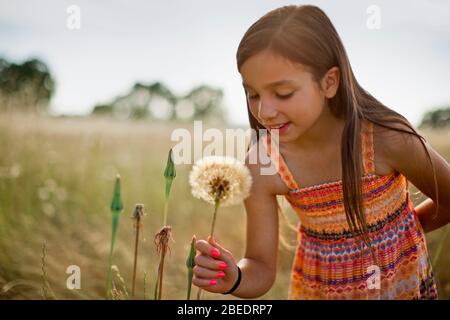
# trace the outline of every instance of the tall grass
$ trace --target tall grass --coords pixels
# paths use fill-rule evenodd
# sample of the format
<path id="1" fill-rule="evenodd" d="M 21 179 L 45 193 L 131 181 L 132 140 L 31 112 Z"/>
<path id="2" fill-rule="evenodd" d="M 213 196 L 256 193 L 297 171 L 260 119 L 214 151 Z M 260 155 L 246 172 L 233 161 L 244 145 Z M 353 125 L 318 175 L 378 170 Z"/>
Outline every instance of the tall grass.
<path id="1" fill-rule="evenodd" d="M 125 212 L 132 212 L 130 204 L 143 203 L 148 213 L 161 215 L 164 211 L 165 182 L 162 177 L 169 148 L 175 143 L 169 140 L 172 129 L 183 126 L 192 131 L 191 125 L 178 124 L 166 125 L 141 121 L 124 122 L 102 119 L 62 119 L 36 118 L 28 115 L 0 114 L 0 143 L 3 151 L 0 155 L 0 299 L 42 299 L 42 278 L 41 261 L 42 241 L 46 243 L 45 269 L 48 286 L 58 299 L 103 299 L 105 291 L 105 262 L 108 256 L 111 231 L 109 206 L 115 174 L 120 171 L 122 179 L 122 194 Z M 177 181 L 173 186 L 170 208 L 171 225 L 177 231 L 170 262 L 165 265 L 165 299 L 186 299 L 186 255 L 189 251 L 192 235 L 196 234 L 198 239 L 205 239 L 210 232 L 211 206 L 192 197 L 187 179 L 191 166 L 180 164 L 177 168 Z M 220 235 L 222 244 L 231 250 L 237 259 L 243 256 L 245 237 L 245 211 L 243 206 L 223 207 L 215 232 Z M 161 227 L 161 220 L 148 218 L 140 231 L 143 236 L 138 266 L 147 272 L 146 288 L 153 287 L 159 257 L 153 249 L 153 236 Z M 135 240 L 135 229 L 122 227 L 117 234 L 114 250 L 114 263 L 119 269 L 125 284 L 132 284 L 134 250 L 131 245 Z M 294 252 L 280 247 L 276 283 L 261 299 L 287 299 L 290 271 Z M 446 254 L 450 246 L 448 237 L 434 270 L 439 283 L 440 298 L 450 298 L 450 255 Z M 450 159 L 450 130 L 437 132 L 429 131 L 424 133 L 431 143 L 446 159 Z M 82 285 L 80 290 L 66 289 L 67 266 L 77 264 L 81 269 Z M 443 230 L 426 234 L 432 258 Z M 141 281 L 136 281 L 136 298 L 143 298 L 144 282 L 141 276 Z M 206 299 L 236 299 L 235 297 L 206 293 Z M 295 244 L 296 235 L 283 226 L 281 232 L 291 239 L 291 244 Z M 282 200 L 282 205 L 291 221 L 297 221 L 287 203 Z M 416 204 L 424 198 L 417 194 L 413 199 Z M 116 289 L 123 287 L 114 275 Z"/>

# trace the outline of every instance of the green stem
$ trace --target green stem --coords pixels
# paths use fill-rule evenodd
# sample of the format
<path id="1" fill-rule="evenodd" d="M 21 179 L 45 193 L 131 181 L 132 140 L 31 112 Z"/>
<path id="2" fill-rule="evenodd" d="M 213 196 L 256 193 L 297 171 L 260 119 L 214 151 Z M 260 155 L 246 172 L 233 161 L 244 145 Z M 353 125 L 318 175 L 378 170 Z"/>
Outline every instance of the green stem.
<path id="1" fill-rule="evenodd" d="M 191 267 L 188 271 L 188 287 L 187 296 L 187 300 L 190 300 L 191 291 L 191 287 L 193 272 Z"/>
<path id="2" fill-rule="evenodd" d="M 112 283 L 112 258 L 115 241 L 118 225 L 120 214 L 120 212 L 113 212 L 112 229 L 112 235 L 110 249 L 108 262 L 108 266 L 107 287 L 106 296 L 107 300 L 110 296 L 110 294 Z"/>
<path id="3" fill-rule="evenodd" d="M 168 206 L 169 202 L 168 199 L 168 195 L 166 198 L 164 209 L 164 215 L 163 226 L 166 226 L 167 224 L 167 220 Z"/>
<path id="4" fill-rule="evenodd" d="M 216 198 L 214 208 L 213 218 L 211 230 L 210 235 L 212 240 L 213 237 L 216 218 L 217 213 L 220 203 L 220 193 L 219 193 Z M 201 296 L 202 290 L 200 287 L 197 294 L 197 299 L 200 300 Z"/>
<path id="5" fill-rule="evenodd" d="M 166 248 L 165 246 L 162 248 L 161 255 L 160 263 L 158 271 L 159 278 L 158 281 L 158 293 L 157 291 L 158 296 L 158 300 L 161 300 L 162 296 L 163 275 L 164 267 L 165 254 L 166 252 Z"/>
<path id="6" fill-rule="evenodd" d="M 190 300 L 192 283 L 193 271 L 195 255 L 196 254 L 195 243 L 196 239 L 194 234 L 191 243 L 188 258 L 186 262 L 187 267 L 188 271 L 188 283 L 187 300 Z"/>

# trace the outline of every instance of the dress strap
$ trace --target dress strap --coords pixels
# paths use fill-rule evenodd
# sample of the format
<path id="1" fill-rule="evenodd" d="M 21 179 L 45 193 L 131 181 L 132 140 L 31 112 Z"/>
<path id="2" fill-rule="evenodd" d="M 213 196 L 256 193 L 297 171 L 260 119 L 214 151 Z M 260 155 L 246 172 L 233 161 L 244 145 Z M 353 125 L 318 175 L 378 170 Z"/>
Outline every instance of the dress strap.
<path id="1" fill-rule="evenodd" d="M 271 164 L 276 169 L 282 180 L 286 185 L 290 189 L 299 189 L 298 185 L 295 180 L 287 165 L 278 148 L 277 144 L 272 141 L 270 133 L 262 137 L 262 143 L 267 153 L 270 158 Z"/>
<path id="2" fill-rule="evenodd" d="M 373 123 L 368 120 L 364 120 L 362 123 L 361 134 L 361 142 L 363 159 L 364 171 L 364 175 L 373 174 L 375 173 L 374 151 L 373 142 Z"/>

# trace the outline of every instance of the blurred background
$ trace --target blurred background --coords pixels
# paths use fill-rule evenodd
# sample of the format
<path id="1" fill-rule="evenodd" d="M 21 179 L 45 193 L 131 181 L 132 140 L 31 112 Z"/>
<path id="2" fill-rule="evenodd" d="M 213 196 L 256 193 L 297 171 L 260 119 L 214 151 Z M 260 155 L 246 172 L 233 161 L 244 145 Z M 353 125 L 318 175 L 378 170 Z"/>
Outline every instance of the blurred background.
<path id="1" fill-rule="evenodd" d="M 0 1 L 0 204 L 0 299 L 99 299 L 104 297 L 111 222 L 109 207 L 115 175 L 120 172 L 125 206 L 121 219 L 114 259 L 127 286 L 131 283 L 134 237 L 132 214 L 135 204 L 144 203 L 148 215 L 144 217 L 137 289 L 142 299 L 144 289 L 143 276 L 147 272 L 147 292 L 153 291 L 158 263 L 153 238 L 163 223 L 164 187 L 163 173 L 168 151 L 174 144 L 170 138 L 174 128 L 193 130 L 193 120 L 202 120 L 204 128 L 248 128 L 245 97 L 235 59 L 238 44 L 248 27 L 265 13 L 282 5 L 307 3 L 318 5 L 328 14 L 342 38 L 356 76 L 363 87 L 388 106 L 404 115 L 446 160 L 450 159 L 450 24 L 450 3 L 444 0 L 388 1 L 267 1 L 178 1 L 160 2 L 138 1 Z M 186 294 L 186 259 L 192 234 L 205 239 L 210 229 L 212 208 L 191 196 L 187 179 L 191 165 L 179 165 L 173 188 L 168 219 L 174 230 L 174 242 L 166 264 L 164 299 L 183 299 Z M 282 220 L 280 231 L 286 243 L 280 244 L 278 276 L 275 285 L 262 299 L 286 299 L 296 234 L 288 226 L 297 223 L 297 218 L 281 198 L 287 220 Z M 240 259 L 244 253 L 245 229 L 245 211 L 242 205 L 219 210 L 216 232 L 219 241 Z M 450 272 L 446 266 L 450 263 L 448 227 L 426 234 L 441 299 L 450 299 Z M 81 290 L 68 290 L 66 286 L 68 265 L 78 265 L 81 270 Z M 416 205 L 426 198 L 412 186 L 411 191 Z M 221 295 L 206 293 L 205 299 L 224 299 Z"/>

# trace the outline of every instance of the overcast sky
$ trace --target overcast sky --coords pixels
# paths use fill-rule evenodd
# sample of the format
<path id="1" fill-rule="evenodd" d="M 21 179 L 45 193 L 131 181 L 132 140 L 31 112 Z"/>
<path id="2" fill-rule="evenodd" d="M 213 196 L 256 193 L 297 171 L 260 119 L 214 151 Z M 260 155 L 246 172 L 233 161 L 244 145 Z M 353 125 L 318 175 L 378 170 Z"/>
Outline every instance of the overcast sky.
<path id="1" fill-rule="evenodd" d="M 385 104 L 406 116 L 413 124 L 417 124 L 424 112 L 435 107 L 450 104 L 450 1 L 443 0 L 337 1 L 288 1 L 264 0 L 240 1 L 227 0 L 107 1 L 48 0 L 32 1 L 16 0 L 12 1 L 0 0 L 0 55 L 16 63 L 35 56 L 47 63 L 57 82 L 56 93 L 52 101 L 52 108 L 56 113 L 87 114 L 95 104 L 109 101 L 119 95 L 127 93 L 135 82 L 149 83 L 162 80 L 175 94 L 183 95 L 195 86 L 205 83 L 223 89 L 230 119 L 235 124 L 247 124 L 245 99 L 235 59 L 238 43 L 250 25 L 268 11 L 283 5 L 306 3 L 318 5 L 328 14 L 342 38 L 356 76 L 362 86 Z M 66 26 L 68 16 L 67 9 L 70 5 L 77 5 L 81 10 L 81 28 L 73 31 Z M 371 14 L 366 9 L 372 5 L 379 6 L 381 21 L 380 29 L 369 29 L 366 23 Z"/>

